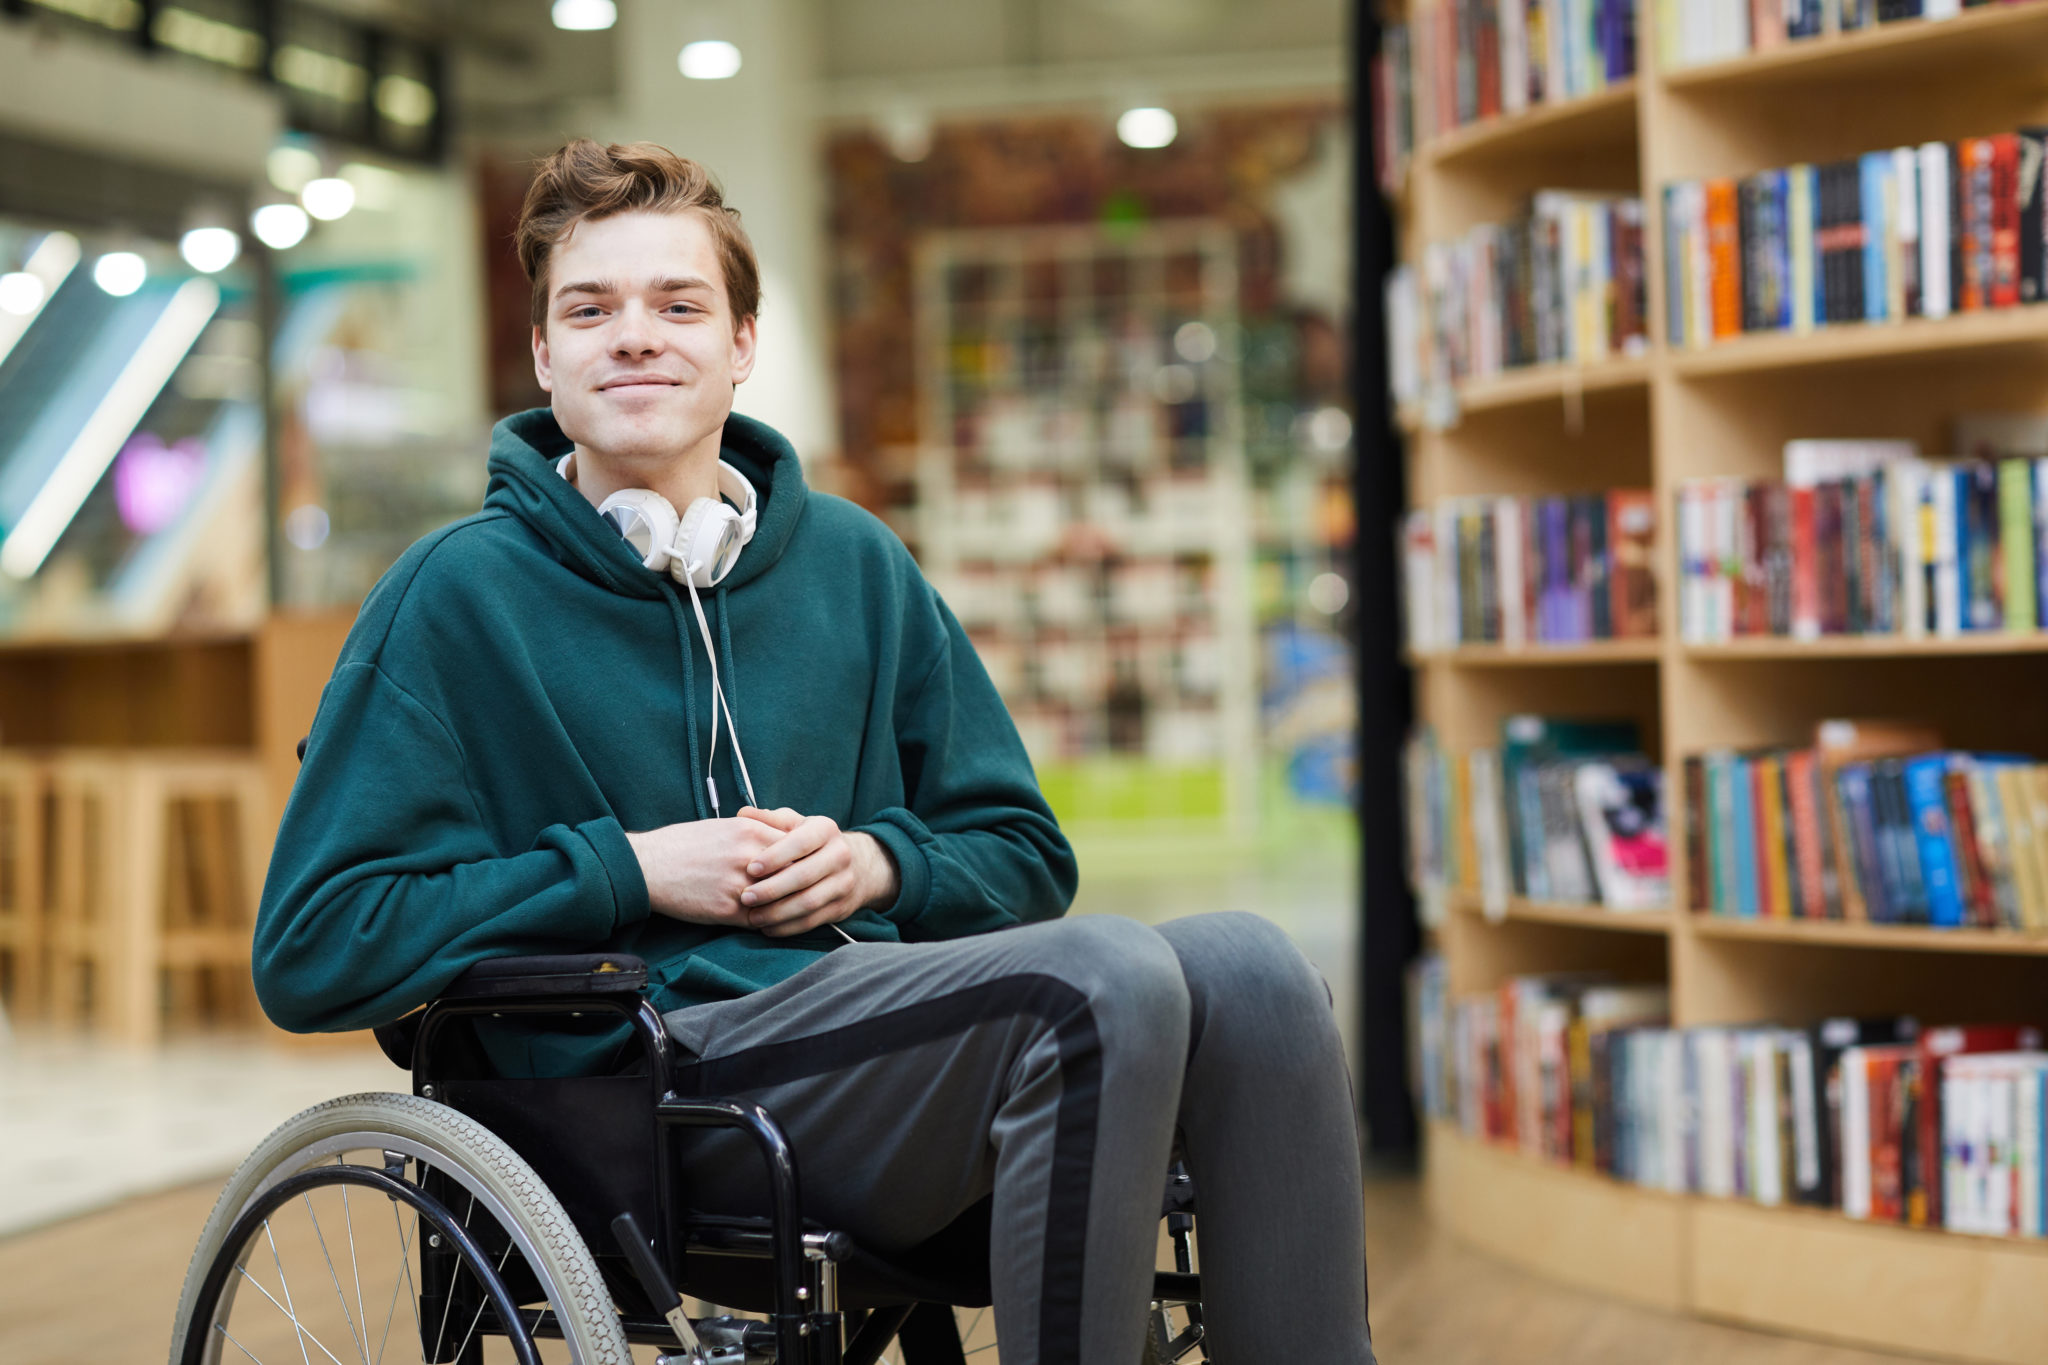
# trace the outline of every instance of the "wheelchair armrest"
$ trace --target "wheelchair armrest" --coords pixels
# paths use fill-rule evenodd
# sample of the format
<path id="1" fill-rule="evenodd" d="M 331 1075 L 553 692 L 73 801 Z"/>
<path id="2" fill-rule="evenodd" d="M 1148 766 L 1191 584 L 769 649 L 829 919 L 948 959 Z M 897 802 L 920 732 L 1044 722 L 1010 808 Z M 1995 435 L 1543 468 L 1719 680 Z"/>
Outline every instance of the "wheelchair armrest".
<path id="1" fill-rule="evenodd" d="M 469 1003 L 492 1000 L 637 994 L 648 982 L 646 962 L 632 955 L 601 953 L 512 957 L 484 960 L 461 974 L 437 996 L 436 1003 Z M 415 1040 L 426 1012 L 423 1008 L 372 1031 L 384 1054 L 397 1066 L 411 1070 Z"/>
<path id="2" fill-rule="evenodd" d="M 512 957 L 486 960 L 471 967 L 443 989 L 438 998 L 443 1001 L 467 1001 L 516 997 L 636 993 L 646 986 L 649 972 L 643 960 L 629 954 L 582 954 Z"/>

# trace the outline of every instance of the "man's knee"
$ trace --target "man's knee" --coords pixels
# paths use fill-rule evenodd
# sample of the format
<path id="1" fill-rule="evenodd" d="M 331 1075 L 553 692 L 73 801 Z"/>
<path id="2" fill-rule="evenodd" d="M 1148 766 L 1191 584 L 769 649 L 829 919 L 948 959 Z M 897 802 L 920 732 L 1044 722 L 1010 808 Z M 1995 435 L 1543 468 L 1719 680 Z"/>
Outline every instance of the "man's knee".
<path id="1" fill-rule="evenodd" d="M 1162 926 L 1160 933 L 1180 957 L 1184 976 L 1198 995 L 1209 993 L 1260 1001 L 1269 1007 L 1291 1005 L 1325 1011 L 1333 1007 L 1332 995 L 1324 977 L 1277 924 L 1253 912 L 1228 911 L 1191 917 Z"/>
<path id="2" fill-rule="evenodd" d="M 1177 954 L 1155 930 L 1132 920 L 1106 915 L 1087 915 L 1047 924 L 1034 951 L 1041 968 L 1080 993 L 1108 1046 L 1148 1046 L 1176 1056 L 1184 1049 L 1190 1010 L 1189 990 Z"/>

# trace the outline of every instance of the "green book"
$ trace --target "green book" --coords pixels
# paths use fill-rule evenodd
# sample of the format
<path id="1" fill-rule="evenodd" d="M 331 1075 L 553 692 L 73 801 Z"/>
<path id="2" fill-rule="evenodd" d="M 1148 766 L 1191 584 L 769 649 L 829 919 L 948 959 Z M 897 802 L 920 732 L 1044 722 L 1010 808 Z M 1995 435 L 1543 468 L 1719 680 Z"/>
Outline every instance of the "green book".
<path id="1" fill-rule="evenodd" d="M 2032 460 L 2016 458 L 2001 461 L 1998 468 L 1999 536 L 2004 582 L 2004 626 L 2009 633 L 2030 633 L 2038 627 L 2033 516 Z"/>

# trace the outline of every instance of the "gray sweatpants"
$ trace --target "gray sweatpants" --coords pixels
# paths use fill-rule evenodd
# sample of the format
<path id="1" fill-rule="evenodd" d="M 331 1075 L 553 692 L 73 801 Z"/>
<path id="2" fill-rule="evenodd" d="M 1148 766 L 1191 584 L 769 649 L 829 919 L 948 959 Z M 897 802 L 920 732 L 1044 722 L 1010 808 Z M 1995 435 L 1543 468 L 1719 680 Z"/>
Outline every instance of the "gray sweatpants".
<path id="1" fill-rule="evenodd" d="M 1177 1134 L 1196 1188 L 1205 1320 L 1214 1357 L 1232 1365 L 1368 1365 L 1360 1155 L 1348 1078 L 1325 984 L 1278 928 L 1253 914 L 1195 916 L 1152 928 L 1119 917 L 1085 916 L 945 943 L 844 945 L 786 982 L 741 999 L 687 1008 L 665 1016 L 673 1037 L 698 1060 L 677 1078 L 691 1092 L 754 1097 L 787 1127 L 803 1177 L 806 1214 L 886 1254 L 922 1243 L 993 1191 L 992 1269 L 997 1333 L 1005 1365 L 1130 1365 L 1139 1358 L 1167 1164 Z M 759 1186 L 757 1158 L 731 1142 L 706 1136 L 691 1201 L 714 1212 L 721 1189 L 743 1204 Z"/>

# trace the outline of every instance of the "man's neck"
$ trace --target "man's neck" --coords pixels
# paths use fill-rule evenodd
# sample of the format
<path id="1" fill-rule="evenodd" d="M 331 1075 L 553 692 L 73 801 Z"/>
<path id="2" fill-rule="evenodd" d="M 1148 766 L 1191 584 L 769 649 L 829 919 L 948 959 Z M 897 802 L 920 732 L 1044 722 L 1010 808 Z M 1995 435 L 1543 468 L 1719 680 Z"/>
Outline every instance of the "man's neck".
<path id="1" fill-rule="evenodd" d="M 696 498 L 718 499 L 717 466 L 721 448 L 722 426 L 691 447 L 659 462 L 647 460 L 616 461 L 595 450 L 577 445 L 569 471 L 572 484 L 596 507 L 613 494 L 624 489 L 645 488 L 662 495 L 681 515 Z"/>

